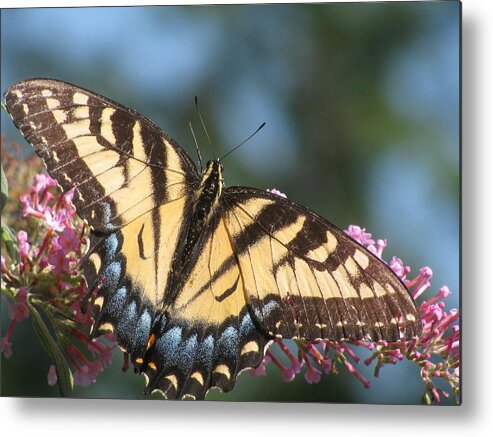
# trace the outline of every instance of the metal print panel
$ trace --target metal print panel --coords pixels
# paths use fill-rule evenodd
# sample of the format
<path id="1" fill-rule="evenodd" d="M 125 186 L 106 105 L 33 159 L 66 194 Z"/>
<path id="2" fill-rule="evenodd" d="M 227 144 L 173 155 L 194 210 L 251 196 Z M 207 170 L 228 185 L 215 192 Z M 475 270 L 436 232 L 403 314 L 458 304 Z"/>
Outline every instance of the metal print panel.
<path id="1" fill-rule="evenodd" d="M 2 95 L 2 223 L 1 396 L 373 403 L 460 404 L 459 221 L 459 67 L 460 3 L 374 3 L 94 8 L 2 9 Z"/>

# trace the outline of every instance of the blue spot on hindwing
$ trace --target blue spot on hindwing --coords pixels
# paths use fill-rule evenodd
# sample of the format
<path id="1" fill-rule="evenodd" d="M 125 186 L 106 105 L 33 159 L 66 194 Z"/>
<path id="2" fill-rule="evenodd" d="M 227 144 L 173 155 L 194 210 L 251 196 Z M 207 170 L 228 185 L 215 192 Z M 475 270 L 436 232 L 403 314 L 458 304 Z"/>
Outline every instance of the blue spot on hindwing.
<path id="1" fill-rule="evenodd" d="M 197 338 L 197 334 L 194 334 L 190 337 L 189 337 L 183 345 L 179 355 L 179 361 L 178 366 L 182 371 L 187 372 L 191 367 L 193 363 L 197 349 L 198 343 Z"/>
<path id="2" fill-rule="evenodd" d="M 237 354 L 238 350 L 238 333 L 233 326 L 228 326 L 223 332 L 220 337 L 218 342 L 219 352 L 220 355 L 224 355 L 233 356 Z"/>
<path id="3" fill-rule="evenodd" d="M 112 222 L 111 224 L 112 217 L 111 219 L 112 210 L 111 205 L 107 202 L 101 202 L 100 204 L 102 215 L 103 216 L 102 223 L 104 223 L 104 227 L 106 230 L 111 231 L 117 229 L 117 228 Z"/>
<path id="4" fill-rule="evenodd" d="M 213 334 L 209 334 L 200 344 L 200 350 L 198 356 L 198 361 L 202 364 L 209 370 L 210 370 L 212 366 L 212 362 L 214 354 L 214 348 L 215 344 Z"/>
<path id="5" fill-rule="evenodd" d="M 182 328 L 178 326 L 174 326 L 163 334 L 156 342 L 156 348 L 160 357 L 162 357 L 166 366 L 171 364 L 175 361 L 174 358 L 178 350 L 178 346 L 182 340 Z"/>
<path id="6" fill-rule="evenodd" d="M 126 287 L 120 287 L 113 293 L 112 293 L 107 301 L 104 311 L 113 319 L 119 319 L 122 312 L 127 299 L 127 291 Z"/>
<path id="7" fill-rule="evenodd" d="M 263 314 L 261 312 L 259 308 L 255 307 L 254 310 L 255 315 L 258 320 L 263 321 Z"/>
<path id="8" fill-rule="evenodd" d="M 239 329 L 240 334 L 242 338 L 249 336 L 249 334 L 255 330 L 255 327 L 248 312 L 247 311 L 242 319 Z"/>
<path id="9" fill-rule="evenodd" d="M 106 238 L 105 239 L 102 245 L 103 255 L 105 259 L 109 261 L 115 257 L 117 253 L 119 244 L 118 242 L 118 238 L 116 233 L 112 233 Z"/>
<path id="10" fill-rule="evenodd" d="M 137 305 L 136 301 L 131 301 L 125 308 L 124 310 L 116 331 L 118 342 L 126 348 L 127 348 L 131 345 L 133 338 L 138 316 L 137 309 Z"/>
<path id="11" fill-rule="evenodd" d="M 120 261 L 117 260 L 112 262 L 108 265 L 103 268 L 99 277 L 100 287 L 101 290 L 111 290 L 115 288 L 118 284 L 120 280 L 122 268 Z"/>
<path id="12" fill-rule="evenodd" d="M 280 307 L 278 303 L 272 300 L 271 301 L 264 305 L 263 308 L 263 313 L 265 316 L 269 316 L 270 313 L 276 309 L 277 309 Z"/>
<path id="13" fill-rule="evenodd" d="M 270 301 L 264 304 L 260 304 L 255 306 L 254 308 L 254 312 L 255 316 L 260 322 L 264 322 L 265 318 L 269 317 L 270 314 L 275 310 L 280 308 L 280 307 L 279 303 L 273 300 L 270 300 Z"/>
<path id="14" fill-rule="evenodd" d="M 135 334 L 134 347 L 140 349 L 144 350 L 147 344 L 147 340 L 148 340 L 151 327 L 152 319 L 148 309 L 144 309 L 138 320 L 137 325 L 135 330 Z"/>

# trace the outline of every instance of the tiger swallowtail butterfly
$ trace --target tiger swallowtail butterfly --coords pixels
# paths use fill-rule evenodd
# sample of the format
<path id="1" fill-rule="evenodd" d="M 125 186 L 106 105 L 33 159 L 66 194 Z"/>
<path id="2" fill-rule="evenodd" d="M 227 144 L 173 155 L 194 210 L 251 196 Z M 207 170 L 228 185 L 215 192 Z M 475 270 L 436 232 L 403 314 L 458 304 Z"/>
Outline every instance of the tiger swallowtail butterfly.
<path id="1" fill-rule="evenodd" d="M 213 386 L 227 392 L 232 389 L 239 371 L 259 365 L 270 342 L 276 339 L 390 341 L 408 339 L 421 333 L 421 320 L 410 293 L 387 265 L 336 227 L 312 211 L 290 200 L 267 191 L 239 186 L 225 187 L 221 160 L 210 160 L 201 175 L 192 160 L 180 146 L 153 122 L 134 111 L 98 94 L 58 80 L 32 79 L 14 84 L 5 94 L 6 106 L 15 124 L 45 163 L 48 172 L 64 190 L 75 188 L 73 201 L 78 215 L 90 225 L 90 242 L 82 267 L 90 292 L 98 289 L 92 336 L 113 330 L 121 348 L 127 351 L 137 371 L 147 376 L 146 393 L 158 390 L 168 399 L 188 397 L 202 399 Z"/>

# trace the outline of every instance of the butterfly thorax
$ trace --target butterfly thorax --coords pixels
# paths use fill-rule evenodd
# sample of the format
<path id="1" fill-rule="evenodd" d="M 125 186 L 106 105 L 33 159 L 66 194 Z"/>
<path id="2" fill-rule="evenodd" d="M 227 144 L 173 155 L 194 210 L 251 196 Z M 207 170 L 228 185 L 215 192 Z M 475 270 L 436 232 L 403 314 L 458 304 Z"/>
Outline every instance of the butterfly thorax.
<path id="1" fill-rule="evenodd" d="M 196 198 L 194 206 L 194 215 L 197 220 L 207 222 L 210 218 L 214 210 L 217 206 L 219 198 L 221 195 L 223 184 L 222 172 L 223 166 L 219 160 L 210 160 L 207 164 L 207 168 L 203 173 L 199 187 L 196 193 Z"/>

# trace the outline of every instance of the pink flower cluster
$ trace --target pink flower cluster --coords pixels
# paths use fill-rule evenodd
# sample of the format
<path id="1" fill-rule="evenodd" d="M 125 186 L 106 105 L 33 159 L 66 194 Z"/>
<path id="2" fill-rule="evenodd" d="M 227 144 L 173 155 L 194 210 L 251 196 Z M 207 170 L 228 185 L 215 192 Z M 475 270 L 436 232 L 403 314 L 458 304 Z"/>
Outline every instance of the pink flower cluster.
<path id="1" fill-rule="evenodd" d="M 73 190 L 61 195 L 54 179 L 44 174 L 37 174 L 29 192 L 19 198 L 22 208 L 21 217 L 26 220 L 28 231 L 18 230 L 16 236 L 17 256 L 1 257 L 2 281 L 2 289 L 7 290 L 9 314 L 11 322 L 5 334 L 0 340 L 0 353 L 9 358 L 12 354 L 11 336 L 17 322 L 29 317 L 31 304 L 35 310 L 45 312 L 52 323 L 57 341 L 70 366 L 74 384 L 84 386 L 94 382 L 97 376 L 111 360 L 115 344 L 113 336 L 106 336 L 91 340 L 85 332 L 92 323 L 90 304 L 86 312 L 82 312 L 81 303 L 86 293 L 86 285 L 79 269 L 79 264 L 86 241 L 87 226 L 75 215 L 75 210 L 72 204 Z M 54 385 L 57 381 L 56 368 L 51 366 L 48 373 L 48 382 Z M 40 323 L 38 319 L 32 323 Z"/>
<path id="2" fill-rule="evenodd" d="M 371 343 L 363 341 L 334 342 L 330 341 L 315 342 L 295 341 L 297 352 L 295 356 L 288 347 L 285 340 L 275 340 L 274 345 L 281 351 L 281 358 L 277 358 L 274 346 L 268 350 L 262 363 L 256 369 L 250 370 L 253 375 L 265 375 L 267 370 L 266 365 L 272 362 L 279 370 L 285 381 L 292 381 L 306 366 L 305 379 L 309 384 L 320 382 L 322 373 L 338 373 L 338 366 L 341 365 L 368 389 L 372 383 L 358 371 L 356 365 L 362 360 L 355 351 L 368 350 L 372 354 L 363 362 L 367 365 L 375 363 L 374 377 L 378 377 L 380 369 L 387 364 L 396 364 L 405 358 L 419 366 L 421 379 L 425 387 L 423 402 L 429 404 L 433 402 L 440 403 L 442 397 L 448 397 L 450 393 L 437 385 L 437 380 L 445 381 L 456 399 L 460 399 L 460 345 L 459 312 L 455 308 L 446 312 L 444 299 L 451 294 L 447 286 L 442 286 L 433 297 L 420 303 L 419 308 L 423 324 L 423 335 L 410 341 L 401 340 L 394 343 L 385 342 Z M 401 259 L 393 256 L 388 264 L 410 290 L 415 300 L 422 298 L 424 293 L 431 287 L 432 270 L 428 267 L 421 268 L 418 275 L 412 279 L 406 279 L 411 270 L 409 266 L 405 266 Z M 359 226 L 350 225 L 345 232 L 380 258 L 387 244 L 386 240 L 373 240 L 371 234 Z M 280 361 L 289 361 L 289 366 L 283 365 Z"/>

